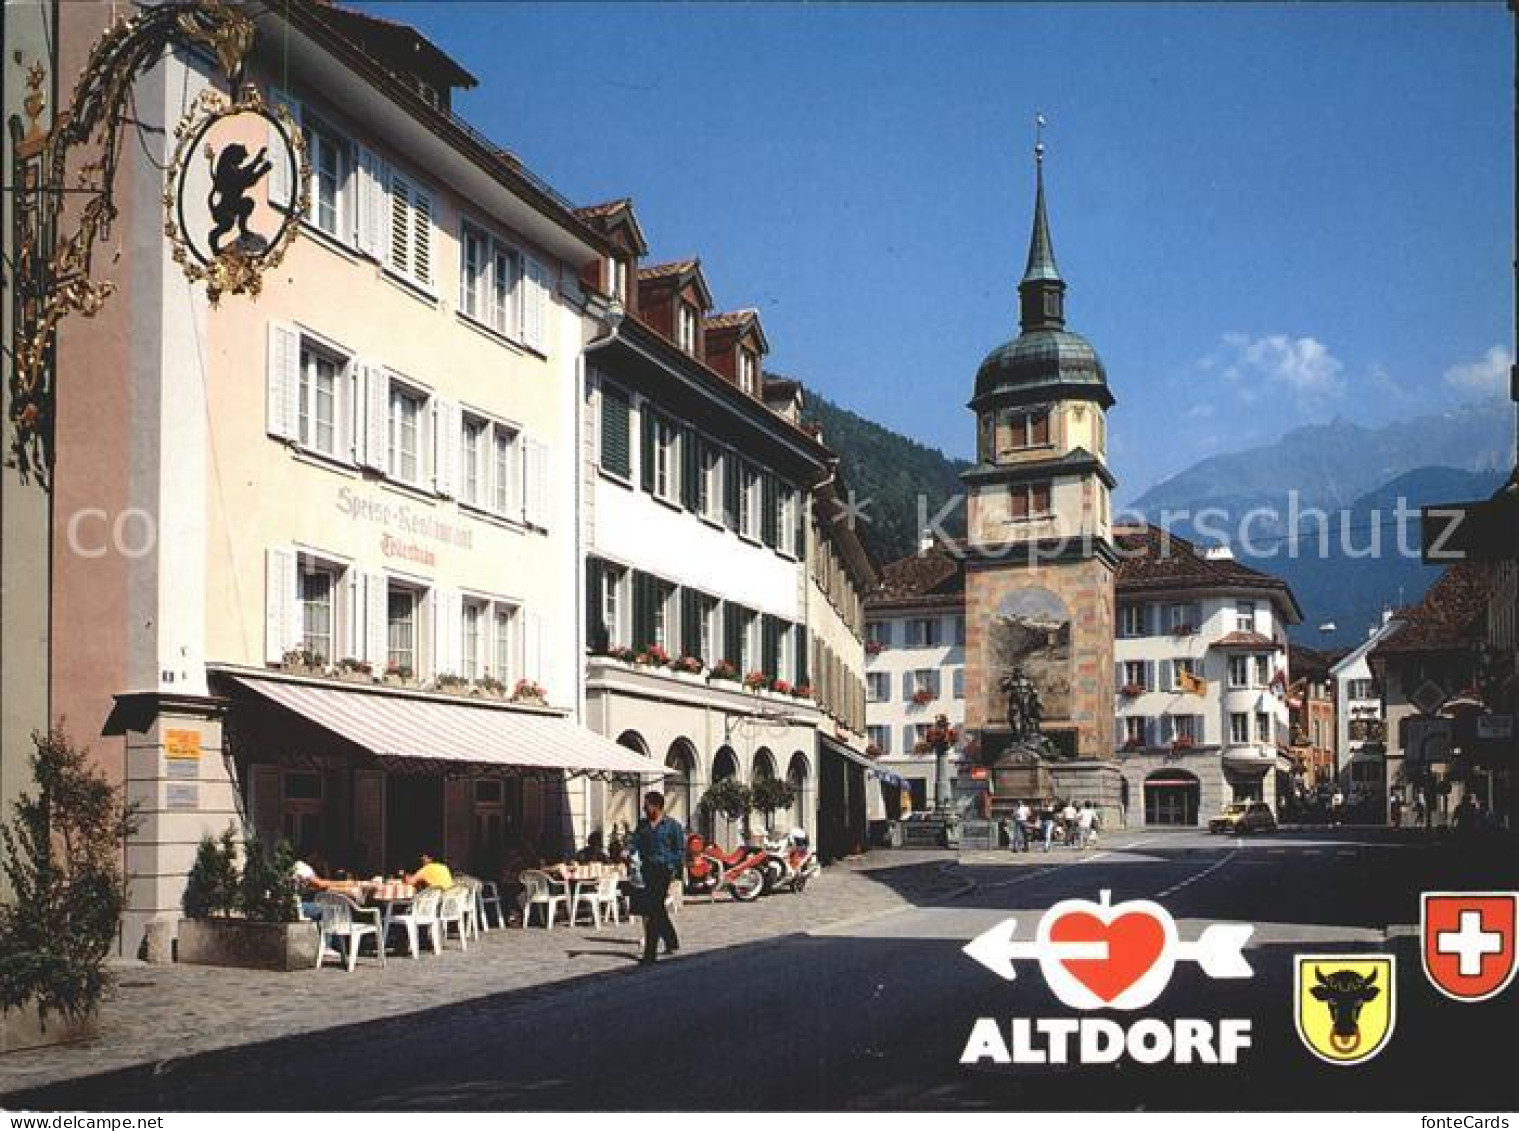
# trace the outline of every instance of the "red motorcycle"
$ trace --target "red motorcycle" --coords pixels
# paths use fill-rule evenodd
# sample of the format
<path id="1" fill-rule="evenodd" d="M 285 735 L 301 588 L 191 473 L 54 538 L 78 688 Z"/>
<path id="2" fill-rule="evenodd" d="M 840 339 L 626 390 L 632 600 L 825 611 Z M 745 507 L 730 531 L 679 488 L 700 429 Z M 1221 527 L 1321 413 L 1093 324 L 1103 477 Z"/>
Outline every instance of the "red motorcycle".
<path id="1" fill-rule="evenodd" d="M 810 848 L 809 839 L 804 829 L 794 827 L 787 837 L 765 841 L 766 858 L 764 865 L 767 893 L 786 887 L 799 894 L 803 891 L 808 882 L 820 872 L 820 865 L 815 854 Z"/>
<path id="2" fill-rule="evenodd" d="M 766 884 L 764 865 L 768 857 L 763 850 L 740 847 L 726 854 L 697 834 L 688 835 L 685 890 L 689 894 L 715 897 L 725 889 L 738 901 L 751 902 L 763 894 Z"/>

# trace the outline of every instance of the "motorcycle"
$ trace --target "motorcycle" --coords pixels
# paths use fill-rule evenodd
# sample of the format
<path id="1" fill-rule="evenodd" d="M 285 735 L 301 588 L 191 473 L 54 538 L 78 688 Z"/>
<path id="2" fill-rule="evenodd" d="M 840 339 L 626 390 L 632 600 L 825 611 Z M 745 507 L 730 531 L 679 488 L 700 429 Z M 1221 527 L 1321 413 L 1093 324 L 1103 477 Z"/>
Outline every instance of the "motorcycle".
<path id="1" fill-rule="evenodd" d="M 815 853 L 811 850 L 807 834 L 802 828 L 793 828 L 785 838 L 765 841 L 764 867 L 766 893 L 787 887 L 800 895 L 809 881 L 820 872 L 820 866 Z"/>
<path id="2" fill-rule="evenodd" d="M 687 840 L 687 859 L 685 889 L 688 894 L 715 897 L 725 889 L 739 902 L 751 902 L 765 892 L 765 876 L 763 865 L 767 857 L 765 851 L 741 847 L 726 854 L 698 834 L 692 833 Z"/>

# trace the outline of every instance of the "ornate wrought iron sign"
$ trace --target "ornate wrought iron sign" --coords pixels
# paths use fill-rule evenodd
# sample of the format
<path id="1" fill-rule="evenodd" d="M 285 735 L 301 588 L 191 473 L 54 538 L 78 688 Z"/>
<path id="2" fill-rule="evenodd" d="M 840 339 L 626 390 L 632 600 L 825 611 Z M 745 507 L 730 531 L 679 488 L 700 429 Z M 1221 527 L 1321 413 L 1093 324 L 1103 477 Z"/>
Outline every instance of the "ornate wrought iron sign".
<path id="1" fill-rule="evenodd" d="M 186 0 L 159 4 L 110 26 L 93 48 L 66 109 L 56 115 L 51 130 L 40 126 L 45 72 L 38 63 L 30 66 L 24 108 L 31 125 L 12 117 L 14 209 L 13 363 L 9 373 L 10 460 L 25 477 L 49 488 L 54 459 L 57 327 L 68 314 L 95 315 L 113 292 L 116 284 L 92 277 L 95 242 L 107 236 L 118 211 L 114 198 L 115 175 L 130 116 L 131 84 L 176 45 L 208 50 L 215 55 L 235 98 L 208 91 L 176 127 L 177 145 L 164 199 L 171 213 L 165 230 L 192 281 L 204 281 L 213 304 L 224 293 L 257 295 L 262 273 L 279 262 L 306 205 L 309 173 L 299 132 L 283 109 L 269 110 L 243 80 L 243 70 L 254 41 L 255 25 L 245 12 L 223 0 Z M 289 198 L 271 203 L 264 180 L 283 161 Z M 259 140 L 252 150 L 241 138 L 255 123 Z M 64 209 L 65 194 L 74 194 L 75 205 Z"/>
<path id="2" fill-rule="evenodd" d="M 163 199 L 166 215 L 165 232 L 171 242 L 174 256 L 192 282 L 204 282 L 212 306 L 225 294 L 259 295 L 263 272 L 277 266 L 298 230 L 298 219 L 309 207 L 310 167 L 298 127 L 283 105 L 267 106 L 251 85 L 232 102 L 215 90 L 204 91 L 175 129 L 177 142 Z"/>

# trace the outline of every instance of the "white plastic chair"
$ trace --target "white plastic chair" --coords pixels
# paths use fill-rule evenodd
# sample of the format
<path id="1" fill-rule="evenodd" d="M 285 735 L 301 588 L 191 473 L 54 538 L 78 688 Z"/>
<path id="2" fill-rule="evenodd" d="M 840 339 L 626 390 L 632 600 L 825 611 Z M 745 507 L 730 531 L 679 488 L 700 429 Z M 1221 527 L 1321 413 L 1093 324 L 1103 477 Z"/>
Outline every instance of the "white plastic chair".
<path id="1" fill-rule="evenodd" d="M 600 930 L 604 911 L 614 924 L 620 923 L 620 915 L 618 885 L 620 877 L 613 871 L 602 875 L 593 887 L 583 883 L 577 887 L 570 909 L 570 922 L 577 922 L 582 905 L 589 908 L 596 929 Z"/>
<path id="2" fill-rule="evenodd" d="M 432 948 L 435 955 L 441 953 L 438 913 L 442 893 L 437 888 L 427 888 L 417 894 L 409 904 L 393 904 L 384 924 L 384 933 L 387 939 L 392 926 L 402 926 L 407 936 L 409 953 L 415 960 L 420 954 L 419 938 L 420 930 L 425 927 L 429 932 Z"/>
<path id="3" fill-rule="evenodd" d="M 437 915 L 437 936 L 446 944 L 451 924 L 456 928 L 462 951 L 467 951 L 470 921 L 473 911 L 474 894 L 470 887 L 460 882 L 442 891 L 440 905 Z"/>
<path id="4" fill-rule="evenodd" d="M 568 904 L 569 896 L 561 890 L 557 890 L 547 873 L 540 870 L 524 870 L 519 877 L 525 889 L 519 899 L 523 912 L 523 928 L 527 929 L 534 907 L 542 907 L 545 913 L 544 929 L 551 929 L 559 906 Z"/>
<path id="5" fill-rule="evenodd" d="M 454 873 L 455 884 L 467 890 L 467 898 L 464 909 L 464 925 L 469 937 L 477 939 L 481 937 L 482 929 L 482 915 L 480 907 L 480 893 L 483 881 L 469 875 Z"/>
<path id="6" fill-rule="evenodd" d="M 496 919 L 496 929 L 504 929 L 507 925 L 507 918 L 497 884 L 492 881 L 479 881 L 479 888 L 476 895 L 477 913 L 481 929 L 490 929 L 490 920 L 486 913 L 488 909 L 493 909 Z"/>
<path id="7" fill-rule="evenodd" d="M 345 896 L 334 892 L 317 892 L 315 900 L 321 912 L 316 967 L 320 968 L 327 957 L 344 958 L 341 946 L 329 946 L 328 942 L 346 943 L 346 967 L 349 972 L 354 971 L 360 942 L 364 936 L 375 936 L 379 964 L 383 967 L 386 961 L 379 910 L 374 908 L 360 908 Z"/>

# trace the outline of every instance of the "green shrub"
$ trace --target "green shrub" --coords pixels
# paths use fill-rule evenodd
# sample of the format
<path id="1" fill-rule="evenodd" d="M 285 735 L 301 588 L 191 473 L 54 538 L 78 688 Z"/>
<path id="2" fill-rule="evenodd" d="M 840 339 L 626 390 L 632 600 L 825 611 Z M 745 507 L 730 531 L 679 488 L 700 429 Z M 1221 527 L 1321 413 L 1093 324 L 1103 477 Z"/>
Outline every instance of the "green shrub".
<path id="1" fill-rule="evenodd" d="M 75 748 L 61 726 L 31 735 L 35 748 L 31 762 L 37 795 L 23 793 L 14 804 L 14 819 L 0 827 L 5 872 L 12 889 L 12 901 L 0 907 L 0 1008 L 6 1011 L 33 1003 L 44 1028 L 51 1013 L 76 1021 L 94 1012 L 110 980 L 104 962 L 115 942 L 125 904 L 125 882 L 119 866 L 123 841 L 137 827 L 134 810 L 88 759 L 87 748 Z"/>
<path id="2" fill-rule="evenodd" d="M 242 910 L 249 920 L 267 923 L 293 922 L 298 918 L 299 893 L 293 870 L 295 855 L 288 841 L 280 839 L 271 850 L 266 843 L 251 836 L 245 844 L 245 862 L 240 889 Z"/>
<path id="3" fill-rule="evenodd" d="M 796 799 L 796 789 L 788 780 L 780 778 L 761 778 L 750 787 L 751 803 L 754 810 L 765 816 L 767 826 L 772 824 L 773 814 L 778 811 L 790 810 Z"/>
<path id="4" fill-rule="evenodd" d="M 699 802 L 699 809 L 706 815 L 719 813 L 733 820 L 741 820 L 754 808 L 750 789 L 736 778 L 724 778 L 710 786 Z"/>
<path id="5" fill-rule="evenodd" d="M 189 918 L 200 918 L 230 915 L 239 905 L 239 881 L 235 832 L 230 824 L 218 841 L 207 834 L 203 836 L 182 897 L 182 908 Z"/>

